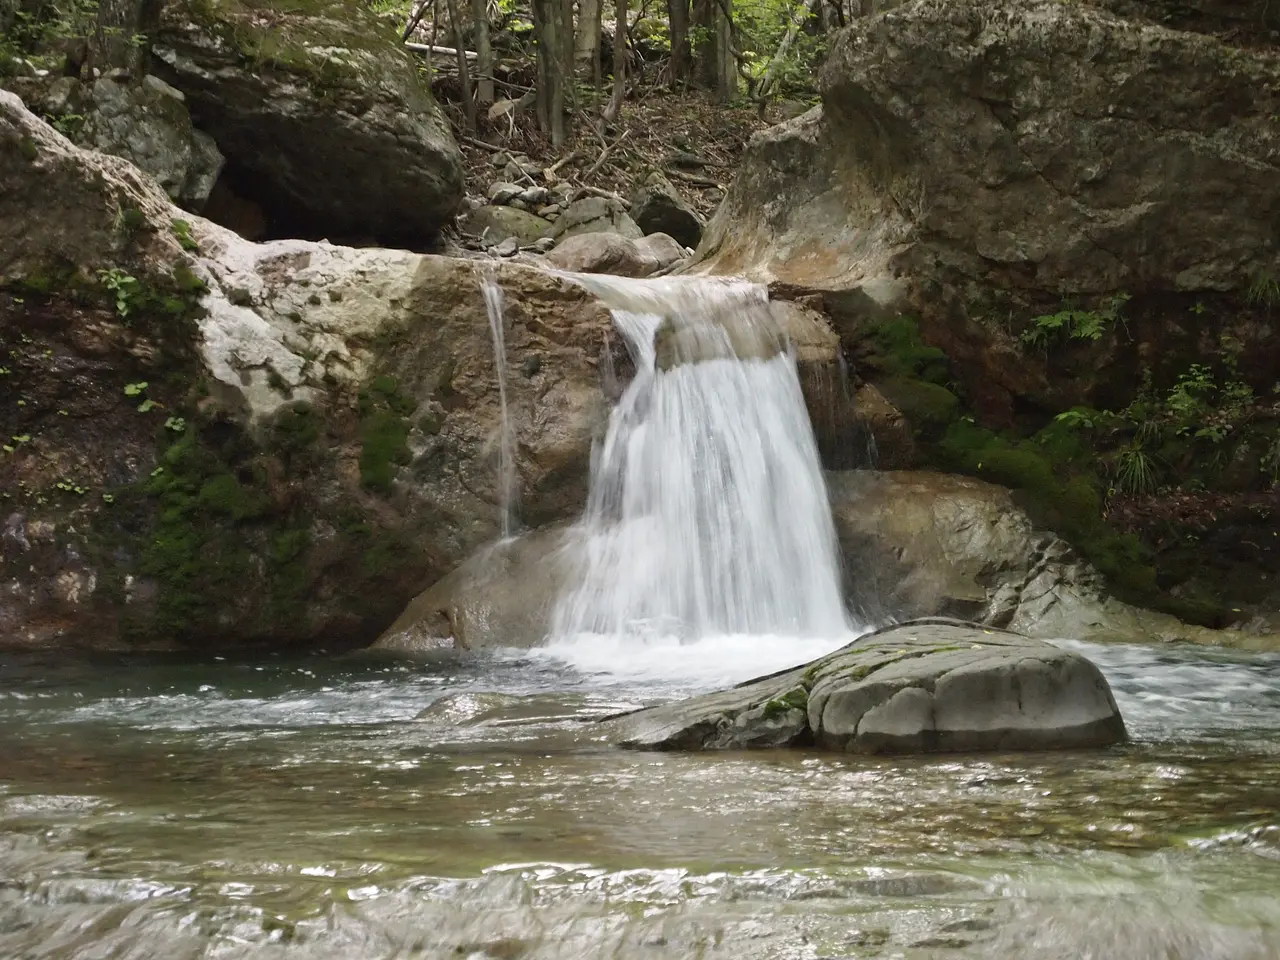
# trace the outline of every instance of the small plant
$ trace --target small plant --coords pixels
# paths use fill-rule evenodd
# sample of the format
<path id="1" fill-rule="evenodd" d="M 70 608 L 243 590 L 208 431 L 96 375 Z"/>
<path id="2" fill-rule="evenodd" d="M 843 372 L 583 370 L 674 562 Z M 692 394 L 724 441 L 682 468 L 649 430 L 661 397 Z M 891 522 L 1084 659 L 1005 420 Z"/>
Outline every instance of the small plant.
<path id="1" fill-rule="evenodd" d="M 1085 310 L 1068 308 L 1053 314 L 1042 315 L 1032 318 L 1030 325 L 1019 337 L 1023 342 L 1034 346 L 1047 347 L 1053 340 L 1064 336 L 1069 339 L 1093 341 L 1099 340 L 1119 318 L 1123 306 L 1131 298 L 1126 294 L 1117 294 L 1111 298 L 1107 305 L 1101 310 Z"/>
<path id="2" fill-rule="evenodd" d="M 70 113 L 54 117 L 50 120 L 50 125 L 65 137 L 74 140 L 82 130 L 88 116 L 80 114 Z"/>
<path id="3" fill-rule="evenodd" d="M 131 397 L 135 397 L 143 394 L 148 389 L 149 383 L 145 381 L 126 384 L 124 388 L 124 395 Z"/>
<path id="4" fill-rule="evenodd" d="M 166 429 L 176 433 L 181 433 L 185 431 L 186 427 L 186 422 L 184 418 L 171 416 L 166 419 L 164 426 Z"/>
<path id="5" fill-rule="evenodd" d="M 156 405 L 156 402 L 148 398 L 142 401 L 137 408 L 138 412 L 142 413 L 146 413 L 153 409 Z"/>
<path id="6" fill-rule="evenodd" d="M 184 251 L 195 253 L 199 251 L 199 244 L 192 235 L 190 222 L 183 219 L 173 219 L 171 223 L 171 231 Z"/>
<path id="7" fill-rule="evenodd" d="M 102 499 L 105 504 L 111 504 L 116 500 L 113 494 L 103 492 Z"/>
<path id="8" fill-rule="evenodd" d="M 99 270 L 99 277 L 102 283 L 113 294 L 116 312 L 123 318 L 127 318 L 143 297 L 142 285 L 135 277 L 117 268 Z"/>
<path id="9" fill-rule="evenodd" d="M 1138 496 L 1154 493 L 1159 487 L 1159 471 L 1156 459 L 1135 443 L 1118 452 L 1114 464 L 1114 485 L 1117 490 L 1129 495 Z"/>
<path id="10" fill-rule="evenodd" d="M 1246 292 L 1246 298 L 1251 304 L 1263 306 L 1270 312 L 1271 308 L 1280 303 L 1280 278 L 1268 273 L 1259 273 L 1251 282 Z"/>
<path id="11" fill-rule="evenodd" d="M 1209 397 L 1216 391 L 1216 382 L 1212 372 L 1206 364 L 1191 364 L 1187 371 L 1179 375 L 1175 386 L 1170 390 L 1165 402 L 1170 411 L 1184 419 L 1192 417 L 1204 412 L 1208 407 Z"/>
<path id="12" fill-rule="evenodd" d="M 1055 416 L 1055 420 L 1067 428 L 1092 430 L 1096 425 L 1097 413 L 1087 408 L 1076 407 Z"/>

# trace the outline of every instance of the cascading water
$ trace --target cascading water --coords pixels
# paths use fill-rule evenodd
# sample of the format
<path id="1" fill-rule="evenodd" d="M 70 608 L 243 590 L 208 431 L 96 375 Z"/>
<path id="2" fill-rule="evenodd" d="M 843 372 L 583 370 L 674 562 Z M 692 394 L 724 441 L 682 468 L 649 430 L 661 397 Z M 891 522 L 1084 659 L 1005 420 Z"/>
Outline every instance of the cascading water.
<path id="1" fill-rule="evenodd" d="M 501 538 L 505 540 L 511 537 L 516 520 L 516 483 L 514 445 L 507 401 L 507 368 L 502 290 L 493 278 L 486 276 L 481 280 L 481 288 L 486 307 L 493 345 L 500 406 L 500 424 L 498 486 Z"/>
<path id="2" fill-rule="evenodd" d="M 772 321 L 764 288 L 740 282 L 679 278 L 643 281 L 603 276 L 572 276 L 607 304 L 635 362 L 636 374 L 612 412 L 606 434 L 594 451 L 588 507 L 578 529 L 580 575 L 556 605 L 553 643 L 591 635 L 677 637 L 683 641 L 732 634 L 839 637 L 849 630 L 842 603 L 835 535 L 816 446 L 799 384 L 795 359 Z"/>

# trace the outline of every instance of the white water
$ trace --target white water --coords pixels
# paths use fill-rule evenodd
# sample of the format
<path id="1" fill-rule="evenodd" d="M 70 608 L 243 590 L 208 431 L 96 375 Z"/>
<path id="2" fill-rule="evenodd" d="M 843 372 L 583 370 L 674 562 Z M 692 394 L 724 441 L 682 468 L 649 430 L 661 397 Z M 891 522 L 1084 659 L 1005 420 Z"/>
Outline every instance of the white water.
<path id="1" fill-rule="evenodd" d="M 835 536 L 817 450 L 798 380 L 795 359 L 769 316 L 764 288 L 743 283 L 679 278 L 645 281 L 599 276 L 572 276 L 609 306 L 635 363 L 636 374 L 612 412 L 606 434 L 594 451 L 588 505 L 578 529 L 580 575 L 556 605 L 550 649 L 587 666 L 610 649 L 612 657 L 631 649 L 641 671 L 671 669 L 675 644 L 718 638 L 706 651 L 719 660 L 767 647 L 778 667 L 815 655 L 808 638 L 827 650 L 848 637 Z M 681 655 L 677 671 L 688 669 L 688 656 Z"/>
<path id="2" fill-rule="evenodd" d="M 502 289 L 490 276 L 481 280 L 481 288 L 486 307 L 494 349 L 495 367 L 498 383 L 501 424 L 500 428 L 498 482 L 499 517 L 502 540 L 508 539 L 512 534 L 516 519 L 517 490 L 514 453 L 514 443 L 507 401 L 507 368 Z"/>

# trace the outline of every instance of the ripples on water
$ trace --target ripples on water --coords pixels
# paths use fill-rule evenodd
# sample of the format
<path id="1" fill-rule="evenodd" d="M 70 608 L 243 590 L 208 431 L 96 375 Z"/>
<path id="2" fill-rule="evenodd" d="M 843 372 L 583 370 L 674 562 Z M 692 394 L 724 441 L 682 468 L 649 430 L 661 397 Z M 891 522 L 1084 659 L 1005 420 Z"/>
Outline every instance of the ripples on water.
<path id="1" fill-rule="evenodd" d="M 623 957 L 995 957 L 1249 960 L 1280 955 L 1280 658 L 1210 651 L 1072 644 L 1104 667 L 1126 716 L 1134 742 L 1111 750 L 1063 754 L 877 759 L 798 753 L 684 755 L 617 752 L 601 742 L 590 720 L 624 708 L 730 683 L 823 653 L 764 638 L 724 639 L 677 650 L 656 643 L 641 652 L 561 647 L 467 663 L 447 659 L 414 665 L 379 660 L 226 662 L 0 660 L 0 959 L 175 960 L 214 958 Z"/>

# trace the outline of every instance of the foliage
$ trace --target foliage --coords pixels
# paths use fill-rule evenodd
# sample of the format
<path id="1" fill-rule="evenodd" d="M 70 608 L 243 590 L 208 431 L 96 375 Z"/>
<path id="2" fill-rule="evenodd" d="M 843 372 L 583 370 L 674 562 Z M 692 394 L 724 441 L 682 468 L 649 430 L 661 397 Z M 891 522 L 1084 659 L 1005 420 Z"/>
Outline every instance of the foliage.
<path id="1" fill-rule="evenodd" d="M 142 285 L 138 279 L 119 268 L 101 269 L 98 274 L 102 283 L 113 296 L 116 312 L 123 318 L 128 318 L 144 296 Z"/>
<path id="2" fill-rule="evenodd" d="M 1021 335 L 1020 339 L 1027 344 L 1044 348 L 1054 342 L 1064 339 L 1091 341 L 1100 340 L 1119 318 L 1124 305 L 1129 299 L 1128 294 L 1116 294 L 1101 309 L 1095 310 L 1067 307 L 1055 313 L 1043 315 L 1032 318 L 1030 325 Z"/>

